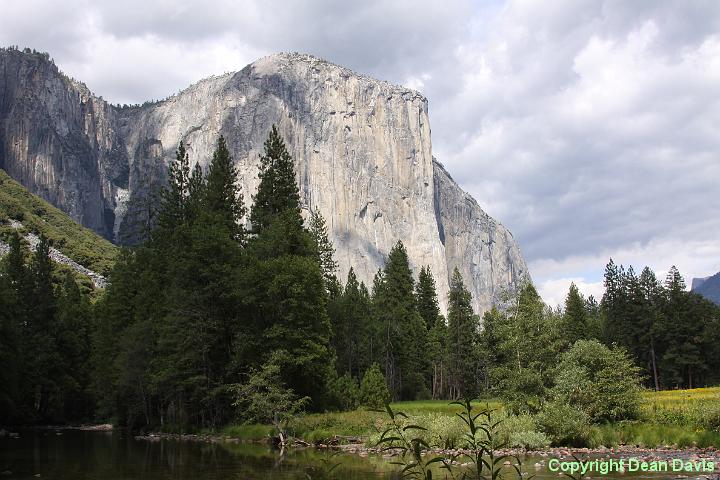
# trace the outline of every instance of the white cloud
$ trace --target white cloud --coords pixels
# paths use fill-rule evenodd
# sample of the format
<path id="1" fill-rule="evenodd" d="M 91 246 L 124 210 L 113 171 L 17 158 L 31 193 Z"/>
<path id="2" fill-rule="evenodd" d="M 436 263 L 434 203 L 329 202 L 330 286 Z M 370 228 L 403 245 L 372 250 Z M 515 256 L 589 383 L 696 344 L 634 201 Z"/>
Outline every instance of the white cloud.
<path id="1" fill-rule="evenodd" d="M 585 278 L 581 277 L 574 277 L 572 278 L 560 278 L 549 280 L 539 284 L 537 288 L 540 295 L 545 303 L 553 308 L 558 307 L 564 308 L 565 300 L 571 284 L 574 283 L 580 292 L 586 299 L 592 296 L 599 302 L 604 292 L 603 281 L 593 282 L 587 282 Z"/>
<path id="2" fill-rule="evenodd" d="M 720 243 L 713 239 L 689 240 L 668 240 L 662 239 L 643 244 L 633 244 L 612 250 L 608 249 L 593 254 L 568 256 L 559 260 L 542 259 L 531 262 L 530 267 L 534 281 L 538 286 L 538 290 L 545 302 L 552 306 L 563 303 L 571 282 L 575 282 L 579 289 L 586 297 L 592 294 L 599 301 L 603 293 L 602 278 L 605 266 L 611 257 L 616 264 L 623 264 L 626 268 L 632 265 L 637 274 L 646 266 L 650 267 L 661 282 L 673 264 L 679 269 L 689 288 L 692 278 L 706 277 L 720 271 Z"/>
<path id="3" fill-rule="evenodd" d="M 277 51 L 305 51 L 380 78 L 418 89 L 429 98 L 435 154 L 481 205 L 515 233 L 540 288 L 553 300 L 571 279 L 595 287 L 608 258 L 662 270 L 675 263 L 687 277 L 712 274 L 718 269 L 720 226 L 716 200 L 720 193 L 720 2 L 709 0 L 633 2 L 622 0 L 571 0 L 554 2 L 449 0 L 445 2 L 405 0 L 340 3 L 330 0 L 286 3 L 269 9 L 263 2 L 135 0 L 129 2 L 69 0 L 60 4 L 46 0 L 5 0 L 0 18 L 0 44 L 27 46 L 50 52 L 60 67 L 112 102 L 138 102 L 165 97 L 203 77 L 239 69 L 255 58 Z"/>

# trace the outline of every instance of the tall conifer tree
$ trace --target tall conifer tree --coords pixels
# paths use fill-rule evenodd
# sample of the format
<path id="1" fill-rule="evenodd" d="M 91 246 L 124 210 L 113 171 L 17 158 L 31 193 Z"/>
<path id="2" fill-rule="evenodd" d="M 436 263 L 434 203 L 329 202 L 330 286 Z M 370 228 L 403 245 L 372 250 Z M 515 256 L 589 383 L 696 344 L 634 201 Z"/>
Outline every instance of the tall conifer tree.
<path id="1" fill-rule="evenodd" d="M 429 266 L 423 266 L 420 271 L 415 294 L 417 302 L 417 308 L 418 312 L 423 319 L 428 330 L 432 330 L 435 325 L 442 320 L 437 297 L 435 281 Z"/>
<path id="2" fill-rule="evenodd" d="M 241 220 L 245 213 L 245 208 L 243 204 L 243 197 L 237 182 L 237 170 L 230 155 L 225 139 L 221 136 L 218 141 L 207 175 L 203 198 L 204 214 L 216 217 L 213 222 L 217 222 L 229 231 L 234 240 L 242 243 L 244 236 L 244 231 Z"/>
<path id="3" fill-rule="evenodd" d="M 471 307 L 471 295 L 465 286 L 461 275 L 456 266 L 451 278 L 448 298 L 449 302 L 448 311 L 448 370 L 450 389 L 450 397 L 454 399 L 465 398 L 473 398 L 477 392 L 476 380 L 478 371 L 477 344 L 478 328 L 478 320 Z"/>
<path id="4" fill-rule="evenodd" d="M 427 359 L 424 354 L 427 338 L 427 331 L 422 318 L 418 313 L 414 294 L 414 284 L 406 250 L 402 242 L 398 241 L 391 251 L 381 279 L 382 285 L 377 286 L 374 298 L 375 310 L 382 337 L 380 345 L 386 379 L 393 399 L 414 399 L 426 392 L 429 397 L 429 390 L 425 385 L 425 375 L 428 368 Z"/>
<path id="5" fill-rule="evenodd" d="M 180 142 L 179 146 L 176 152 L 176 159 L 171 163 L 168 173 L 168 186 L 161 191 L 160 200 L 160 208 L 158 214 L 158 226 L 160 231 L 168 231 L 185 221 L 187 216 L 186 205 L 190 180 L 189 156 L 185 149 L 183 142 Z"/>
<path id="6" fill-rule="evenodd" d="M 340 286 L 336 274 L 338 268 L 338 264 L 334 258 L 335 250 L 332 243 L 329 239 L 327 225 L 322 215 L 319 212 L 315 211 L 311 213 L 309 224 L 309 231 L 312 237 L 317 251 L 318 261 L 322 270 L 328 292 L 332 298 L 340 293 Z"/>
<path id="7" fill-rule="evenodd" d="M 568 293 L 566 297 L 563 318 L 563 335 L 570 345 L 574 344 L 577 340 L 586 339 L 588 334 L 588 314 L 586 310 L 585 300 L 575 284 L 571 283 Z"/>
<path id="8" fill-rule="evenodd" d="M 296 182 L 293 161 L 275 125 L 273 125 L 267 139 L 264 144 L 264 154 L 259 157 L 261 163 L 259 176 L 260 182 L 257 193 L 253 198 L 253 204 L 250 215 L 253 233 L 258 234 L 269 227 L 273 220 L 280 214 L 284 212 L 291 212 L 291 219 L 302 225 L 302 219 L 300 215 L 300 201 L 299 190 Z"/>

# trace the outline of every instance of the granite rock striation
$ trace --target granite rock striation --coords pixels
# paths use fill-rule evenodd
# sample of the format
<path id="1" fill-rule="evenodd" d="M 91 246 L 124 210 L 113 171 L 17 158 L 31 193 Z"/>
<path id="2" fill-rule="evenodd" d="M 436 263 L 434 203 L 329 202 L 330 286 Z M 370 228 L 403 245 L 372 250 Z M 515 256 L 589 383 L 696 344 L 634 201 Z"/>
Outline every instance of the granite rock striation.
<path id="1" fill-rule="evenodd" d="M 158 200 L 154 192 L 165 183 L 167 167 L 180 140 L 184 140 L 192 162 L 207 167 L 218 135 L 224 135 L 241 174 L 239 180 L 247 203 L 258 186 L 259 155 L 271 124 L 277 124 L 295 161 L 304 211 L 319 211 L 326 218 L 343 278 L 352 265 L 366 285 L 383 265 L 392 246 L 402 239 L 416 273 L 422 265 L 429 265 L 436 278 L 441 304 L 445 310 L 449 274 L 458 266 L 471 292 L 476 311 L 486 311 L 505 288 L 513 288 L 529 274 L 518 246 L 508 229 L 487 215 L 433 157 L 427 99 L 418 92 L 379 81 L 309 55 L 283 53 L 261 58 L 238 72 L 207 78 L 164 100 L 130 107 L 112 106 L 90 92 L 86 86 L 63 75 L 45 55 L 3 49 L 0 53 L 0 167 L 36 194 L 68 213 L 71 217 L 117 243 L 134 243 L 143 235 L 148 209 Z"/>

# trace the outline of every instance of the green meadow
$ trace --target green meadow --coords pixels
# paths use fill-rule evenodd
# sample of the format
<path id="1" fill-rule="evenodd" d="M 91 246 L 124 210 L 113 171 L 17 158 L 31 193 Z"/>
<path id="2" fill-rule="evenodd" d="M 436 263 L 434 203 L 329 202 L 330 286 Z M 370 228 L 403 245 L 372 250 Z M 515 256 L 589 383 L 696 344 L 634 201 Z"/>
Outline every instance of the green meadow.
<path id="1" fill-rule="evenodd" d="M 627 445 L 647 448 L 670 447 L 682 448 L 695 447 L 720 447 L 720 387 L 654 392 L 643 392 L 641 420 L 589 426 L 586 445 L 574 445 L 594 448 Z M 389 423 L 388 415 L 384 412 L 361 409 L 351 411 L 308 414 L 297 417 L 292 423 L 290 430 L 294 436 L 310 443 L 343 442 L 354 442 L 361 441 L 372 447 L 379 434 Z M 410 422 L 427 428 L 427 438 L 432 446 L 438 448 L 454 448 L 460 446 L 463 429 L 456 415 L 462 408 L 444 400 L 392 402 L 392 410 L 407 413 Z M 491 408 L 502 422 L 500 426 L 501 437 L 512 447 L 532 450 L 545 448 L 550 446 L 529 415 L 506 416 L 500 402 L 495 399 L 473 401 L 475 409 Z M 263 425 L 232 425 L 224 428 L 220 433 L 225 436 L 246 440 L 257 440 L 267 437 L 273 433 L 272 427 Z"/>

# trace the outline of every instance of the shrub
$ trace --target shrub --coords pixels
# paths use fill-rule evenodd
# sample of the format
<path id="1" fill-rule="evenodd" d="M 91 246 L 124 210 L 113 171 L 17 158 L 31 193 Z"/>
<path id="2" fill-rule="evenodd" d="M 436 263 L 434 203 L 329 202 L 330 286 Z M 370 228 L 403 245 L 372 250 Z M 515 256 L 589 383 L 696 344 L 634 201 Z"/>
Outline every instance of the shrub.
<path id="1" fill-rule="evenodd" d="M 499 426 L 499 435 L 503 443 L 507 444 L 508 447 L 519 448 L 523 448 L 531 450 L 546 447 L 550 444 L 550 440 L 548 436 L 538 430 L 533 417 L 527 414 L 509 415 L 504 418 Z"/>
<path id="2" fill-rule="evenodd" d="M 590 435 L 590 425 L 589 416 L 583 411 L 566 403 L 557 400 L 552 402 L 548 402 L 536 417 L 536 422 L 539 428 L 549 436 L 554 446 L 569 446 L 582 447 L 587 445 Z"/>
<path id="3" fill-rule="evenodd" d="M 248 424 L 259 423 L 272 423 L 276 430 L 282 444 L 284 444 L 287 436 L 286 431 L 290 422 L 309 402 L 309 397 L 300 398 L 289 388 L 283 383 L 277 355 L 273 354 L 269 360 L 258 370 L 252 370 L 246 383 L 233 385 L 229 388 L 234 394 L 235 400 L 232 405 L 237 408 L 239 418 Z"/>
<path id="4" fill-rule="evenodd" d="M 359 399 L 361 405 L 371 408 L 379 409 L 384 407 L 390 400 L 390 396 L 384 375 L 382 373 L 378 364 L 374 363 L 365 373 L 360 386 Z"/>
<path id="5" fill-rule="evenodd" d="M 401 428 L 412 426 L 420 427 L 420 429 L 415 429 L 413 434 L 415 438 L 419 439 L 426 443 L 429 447 L 445 449 L 466 448 L 467 444 L 465 437 L 466 429 L 460 418 L 455 415 L 437 412 L 433 412 L 414 415 L 402 416 L 396 420 Z M 368 438 L 368 445 L 373 445 L 377 444 L 381 437 L 380 431 Z"/>
<path id="6" fill-rule="evenodd" d="M 461 421 L 458 417 L 440 413 L 430 413 L 411 418 L 411 422 L 426 429 L 418 433 L 418 436 L 427 442 L 430 446 L 438 448 L 452 449 L 465 446 L 462 441 L 465 430 Z"/>
<path id="7" fill-rule="evenodd" d="M 541 408 L 542 400 L 546 394 L 546 390 L 542 376 L 538 371 L 527 369 L 517 371 L 506 369 L 498 369 L 498 374 L 500 378 L 499 385 L 499 392 L 505 408 L 510 412 L 516 414 L 528 413 L 532 414 L 537 412 Z"/>
<path id="8" fill-rule="evenodd" d="M 338 378 L 332 383 L 331 390 L 336 403 L 342 411 L 348 411 L 356 409 L 359 405 L 359 388 L 357 382 L 349 373 L 345 373 L 344 375 Z"/>
<path id="9" fill-rule="evenodd" d="M 592 422 L 629 420 L 638 418 L 640 412 L 641 392 L 639 368 L 635 366 L 624 351 L 619 348 L 609 348 L 594 340 L 579 340 L 562 357 L 555 376 L 555 384 L 550 393 L 551 397 L 558 402 L 571 405 L 585 412 Z"/>

